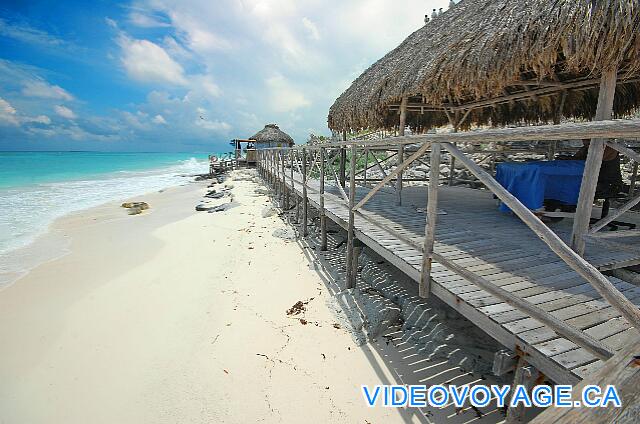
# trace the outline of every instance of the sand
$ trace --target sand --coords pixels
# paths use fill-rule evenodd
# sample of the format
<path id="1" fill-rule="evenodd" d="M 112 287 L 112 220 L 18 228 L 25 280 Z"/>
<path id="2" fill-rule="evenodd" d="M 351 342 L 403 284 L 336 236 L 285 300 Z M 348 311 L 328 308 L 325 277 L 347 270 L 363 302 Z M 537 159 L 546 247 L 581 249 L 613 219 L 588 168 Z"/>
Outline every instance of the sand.
<path id="1" fill-rule="evenodd" d="M 382 349 L 356 343 L 344 328 L 335 328 L 336 317 L 328 306 L 329 291 L 297 243 L 271 235 L 286 226 L 277 215 L 263 217 L 263 209 L 271 203 L 266 196 L 255 192 L 256 183 L 241 177 L 233 182 L 234 208 L 218 213 L 197 212 L 193 209 L 207 189 L 202 182 L 130 199 L 150 203 L 151 209 L 138 216 L 130 216 L 114 202 L 66 217 L 53 224 L 52 232 L 68 240 L 68 254 L 42 264 L 0 292 L 0 423 L 217 423 L 278 422 L 385 423 L 418 421 L 416 414 L 391 409 L 366 407 L 359 386 L 399 382 Z M 300 300 L 306 310 L 292 317 L 285 312 Z"/>

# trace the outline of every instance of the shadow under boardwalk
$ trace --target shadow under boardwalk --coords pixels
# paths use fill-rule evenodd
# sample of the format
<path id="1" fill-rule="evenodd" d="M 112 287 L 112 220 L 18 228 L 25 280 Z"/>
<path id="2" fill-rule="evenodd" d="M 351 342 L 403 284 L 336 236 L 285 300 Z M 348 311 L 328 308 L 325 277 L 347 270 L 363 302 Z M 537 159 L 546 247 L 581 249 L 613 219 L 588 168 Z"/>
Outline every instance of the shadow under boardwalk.
<path id="1" fill-rule="evenodd" d="M 439 213 L 436 231 L 435 251 L 506 290 L 528 301 L 599 340 L 617 352 L 629 338 L 638 338 L 640 334 L 583 279 L 547 247 L 528 227 L 512 214 L 500 212 L 489 191 L 441 186 L 439 194 Z M 556 383 L 573 384 L 602 366 L 602 361 L 540 323 L 438 264 L 434 262 L 432 293 L 455 309 L 507 348 L 525 355 L 528 361 Z M 406 187 L 403 191 L 403 206 L 397 206 L 395 193 L 391 189 L 378 192 L 364 207 L 370 216 L 384 225 L 419 243 L 423 241 L 426 217 L 426 187 Z M 420 278 L 422 253 L 383 229 L 356 215 L 355 222 L 356 237 L 417 282 Z M 640 263 L 640 251 L 607 248 L 588 242 L 586 259 L 601 269 L 611 269 Z M 343 228 L 347 227 L 349 211 L 337 188 L 326 185 L 325 208 L 327 216 Z M 610 276 L 613 284 L 635 304 L 640 305 L 640 288 Z M 319 181 L 310 179 L 308 194 L 310 205 L 319 208 Z M 566 240 L 570 231 L 571 220 L 564 220 L 552 228 Z M 356 196 L 359 200 L 368 192 L 368 188 L 358 187 Z M 294 190 L 301 196 L 302 186 L 294 182 Z M 296 174 L 295 179 L 301 181 L 301 176 Z"/>

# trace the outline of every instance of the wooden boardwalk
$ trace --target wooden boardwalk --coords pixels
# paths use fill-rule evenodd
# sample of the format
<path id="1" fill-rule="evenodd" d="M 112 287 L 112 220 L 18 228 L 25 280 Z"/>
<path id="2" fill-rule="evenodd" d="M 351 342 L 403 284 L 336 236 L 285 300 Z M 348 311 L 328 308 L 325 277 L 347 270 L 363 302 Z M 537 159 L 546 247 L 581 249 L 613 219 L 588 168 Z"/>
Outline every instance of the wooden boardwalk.
<path id="1" fill-rule="evenodd" d="M 612 351 L 619 351 L 628 340 L 637 340 L 640 334 L 581 277 L 556 255 L 517 217 L 500 212 L 490 191 L 441 187 L 438 205 L 439 216 L 436 233 L 435 252 L 440 254 L 508 291 L 530 302 L 607 345 Z M 440 265 L 434 262 L 431 293 L 440 298 L 506 347 L 517 353 L 557 383 L 575 384 L 585 376 L 601 367 L 603 363 L 586 350 L 559 336 L 552 330 Z M 426 218 L 426 187 L 405 187 L 403 191 L 403 206 L 395 206 L 396 196 L 392 190 L 377 193 L 363 208 L 372 218 L 408 238 L 422 244 Z M 423 255 L 412 246 L 356 214 L 355 233 L 357 238 L 415 280 L 419 282 Z M 640 250 L 607 248 L 588 242 L 586 259 L 603 271 L 640 263 Z M 348 227 L 349 211 L 336 187 L 327 185 L 325 199 L 326 216 L 344 228 Z M 610 277 L 615 286 L 636 305 L 640 305 L 640 287 Z M 319 180 L 308 180 L 308 199 L 312 207 L 319 208 Z M 569 236 L 570 224 L 561 223 L 553 229 L 566 240 Z M 370 189 L 358 186 L 355 197 L 360 200 Z M 298 195 L 302 195 L 302 186 L 294 181 L 293 188 Z M 302 176 L 296 172 L 293 179 L 301 182 Z M 287 187 L 291 189 L 291 179 L 287 178 Z"/>

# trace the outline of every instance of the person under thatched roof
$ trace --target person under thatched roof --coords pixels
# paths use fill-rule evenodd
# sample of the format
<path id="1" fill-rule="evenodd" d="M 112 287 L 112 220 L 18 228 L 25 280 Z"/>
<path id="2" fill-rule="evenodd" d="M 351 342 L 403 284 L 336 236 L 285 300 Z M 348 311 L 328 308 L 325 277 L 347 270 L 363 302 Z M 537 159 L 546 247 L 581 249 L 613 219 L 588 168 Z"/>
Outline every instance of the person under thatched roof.
<path id="1" fill-rule="evenodd" d="M 255 140 L 256 148 L 283 147 L 291 147 L 295 144 L 293 139 L 286 133 L 279 129 L 278 125 L 274 124 L 267 124 L 262 130 L 253 135 L 250 139 Z"/>
<path id="2" fill-rule="evenodd" d="M 562 117 L 591 119 L 595 116 L 600 75 L 611 69 L 618 70 L 618 84 L 614 109 L 615 116 L 624 116 L 637 108 L 640 96 L 640 2 L 625 0 L 598 1 L 592 0 L 463 0 L 413 33 L 397 47 L 366 70 L 332 105 L 328 118 L 329 128 L 339 131 L 391 127 L 398 124 L 398 111 L 402 99 L 407 97 L 408 109 L 407 123 L 420 130 L 448 124 L 467 114 L 466 128 L 472 123 L 496 125 L 557 122 Z"/>

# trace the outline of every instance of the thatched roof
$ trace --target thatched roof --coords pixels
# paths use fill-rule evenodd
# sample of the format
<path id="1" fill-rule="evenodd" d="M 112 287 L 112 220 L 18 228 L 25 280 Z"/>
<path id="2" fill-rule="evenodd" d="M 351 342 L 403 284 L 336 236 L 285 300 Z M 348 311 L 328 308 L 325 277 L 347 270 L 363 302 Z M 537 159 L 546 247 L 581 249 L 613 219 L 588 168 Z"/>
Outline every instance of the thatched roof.
<path id="1" fill-rule="evenodd" d="M 544 89 L 539 95 L 504 102 L 496 106 L 474 108 L 467 122 L 501 124 L 529 122 L 547 122 L 557 120 L 559 107 L 563 116 L 593 118 L 597 102 L 597 81 L 567 90 L 559 85 L 572 81 L 588 81 L 598 78 L 603 70 L 617 67 L 625 79 L 640 75 L 640 3 L 636 0 L 463 0 L 412 34 L 397 47 L 365 71 L 332 105 L 328 119 L 329 127 L 335 130 L 388 127 L 398 123 L 397 110 L 390 110 L 390 105 L 398 105 L 404 96 L 409 96 L 409 124 L 425 128 L 449 123 L 443 107 L 462 116 L 466 110 L 458 106 L 489 99 Z M 640 86 L 636 80 L 630 83 L 619 85 L 614 110 L 619 115 L 627 113 L 639 104 Z M 563 102 L 563 92 L 567 93 Z"/>
<path id="2" fill-rule="evenodd" d="M 281 143 L 284 145 L 292 146 L 294 144 L 294 140 L 286 133 L 279 129 L 278 125 L 274 124 L 267 124 L 262 130 L 253 135 L 250 139 L 254 140 L 258 143 L 266 143 L 270 142 L 275 143 Z"/>

